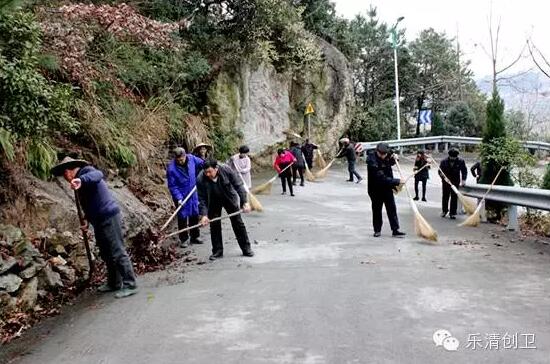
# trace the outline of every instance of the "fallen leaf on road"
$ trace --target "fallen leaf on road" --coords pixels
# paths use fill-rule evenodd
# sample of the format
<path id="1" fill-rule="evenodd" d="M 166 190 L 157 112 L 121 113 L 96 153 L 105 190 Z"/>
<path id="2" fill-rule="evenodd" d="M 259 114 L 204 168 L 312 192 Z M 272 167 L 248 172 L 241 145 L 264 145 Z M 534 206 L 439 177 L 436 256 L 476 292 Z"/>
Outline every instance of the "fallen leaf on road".
<path id="1" fill-rule="evenodd" d="M 367 260 L 369 261 L 361 261 L 361 264 L 376 264 L 376 261 L 372 260 Z"/>
<path id="2" fill-rule="evenodd" d="M 495 243 L 493 244 L 500 247 L 503 246 L 502 244 L 498 243 Z"/>

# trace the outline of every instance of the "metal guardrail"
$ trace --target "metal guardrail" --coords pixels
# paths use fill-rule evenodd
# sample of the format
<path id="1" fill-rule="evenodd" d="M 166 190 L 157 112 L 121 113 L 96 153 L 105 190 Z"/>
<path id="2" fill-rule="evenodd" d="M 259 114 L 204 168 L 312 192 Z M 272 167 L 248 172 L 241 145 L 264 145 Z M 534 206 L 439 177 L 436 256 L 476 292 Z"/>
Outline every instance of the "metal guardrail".
<path id="1" fill-rule="evenodd" d="M 508 230 L 519 230 L 517 206 L 536 209 L 550 211 L 550 190 L 546 190 L 533 188 L 527 188 L 507 186 L 494 186 L 487 196 L 487 200 L 499 202 L 509 205 L 508 218 Z M 491 185 L 481 184 L 467 184 L 460 189 L 463 194 L 470 197 L 478 198 L 482 198 L 488 190 Z"/>
<path id="2" fill-rule="evenodd" d="M 400 147 L 430 144 L 445 144 L 446 150 L 449 143 L 453 144 L 470 145 L 477 145 L 481 144 L 482 138 L 472 137 L 446 136 L 432 136 L 428 137 L 412 138 L 396 140 L 390 140 L 371 142 L 360 142 L 364 151 L 365 150 L 374 149 L 378 143 L 383 142 L 387 143 L 392 147 Z M 550 151 L 550 143 L 538 141 L 524 141 L 522 145 L 526 148 Z"/>

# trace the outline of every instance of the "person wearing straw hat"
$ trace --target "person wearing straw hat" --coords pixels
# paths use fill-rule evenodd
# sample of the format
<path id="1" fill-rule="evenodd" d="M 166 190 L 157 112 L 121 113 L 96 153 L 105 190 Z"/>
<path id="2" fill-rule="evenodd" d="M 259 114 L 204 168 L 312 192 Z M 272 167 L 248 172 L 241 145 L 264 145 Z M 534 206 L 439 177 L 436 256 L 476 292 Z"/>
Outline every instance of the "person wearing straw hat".
<path id="1" fill-rule="evenodd" d="M 193 150 L 192 154 L 201 159 L 204 161 L 208 159 L 209 158 L 209 154 L 212 150 L 212 146 L 205 143 L 198 143 Z"/>
<path id="2" fill-rule="evenodd" d="M 313 167 L 314 150 L 318 149 L 318 146 L 315 144 L 310 142 L 310 141 L 307 137 L 301 147 L 302 152 L 306 161 L 308 168 L 311 170 Z"/>
<path id="3" fill-rule="evenodd" d="M 120 209 L 103 178 L 103 173 L 90 165 L 85 161 L 66 157 L 50 171 L 55 176 L 63 176 L 72 189 L 76 191 L 87 222 L 93 227 L 97 244 L 102 258 L 106 264 L 107 270 L 107 282 L 97 289 L 101 292 L 107 292 L 116 291 L 115 298 L 122 298 L 137 293 L 137 284 L 131 261 L 124 247 Z M 89 226 L 82 226 L 81 229 L 86 233 Z"/>
<path id="4" fill-rule="evenodd" d="M 249 189 L 252 187 L 251 176 L 251 161 L 248 155 L 250 151 L 249 146 L 244 145 L 239 148 L 239 153 L 234 155 L 230 159 L 231 165 L 235 171 L 241 175 L 243 180 Z"/>
<path id="5" fill-rule="evenodd" d="M 214 159 L 210 159 L 205 162 L 197 180 L 197 188 L 199 199 L 199 208 L 201 217 L 200 222 L 203 226 L 210 224 L 210 228 L 212 247 L 212 254 L 209 259 L 213 261 L 223 257 L 223 242 L 221 222 L 220 220 L 210 223 L 210 220 L 221 216 L 222 208 L 229 214 L 237 212 L 241 210 L 245 213 L 249 213 L 251 208 L 247 200 L 247 193 L 244 187 L 242 180 L 233 169 L 226 165 L 220 164 Z M 230 217 L 230 219 L 233 231 L 244 256 L 249 257 L 254 256 L 250 243 L 246 227 L 240 214 Z"/>
<path id="6" fill-rule="evenodd" d="M 371 200 L 373 220 L 374 237 L 380 237 L 383 223 L 382 218 L 382 208 L 385 206 L 393 237 L 400 237 L 406 235 L 399 230 L 399 223 L 393 190 L 399 186 L 402 182 L 399 178 L 394 178 L 393 173 L 392 166 L 396 164 L 395 160 L 397 156 L 391 153 L 388 143 L 379 143 L 374 152 L 370 153 L 367 158 L 368 172 L 368 193 Z"/>
<path id="7" fill-rule="evenodd" d="M 282 186 L 282 195 L 286 195 L 286 185 L 288 184 L 290 196 L 294 197 L 293 186 L 291 181 L 292 175 L 291 167 L 287 168 L 289 166 L 297 162 L 296 158 L 293 155 L 290 151 L 280 148 L 277 152 L 277 156 L 273 164 L 273 168 L 277 171 L 281 180 Z"/>
<path id="8" fill-rule="evenodd" d="M 356 152 L 354 146 L 350 142 L 349 138 L 343 138 L 339 140 L 342 145 L 342 149 L 336 158 L 346 157 L 348 165 L 349 179 L 346 181 L 350 182 L 354 182 L 354 175 L 357 179 L 356 183 L 360 183 L 363 179 L 361 175 L 356 171 Z"/>
<path id="9" fill-rule="evenodd" d="M 414 200 L 417 201 L 419 200 L 419 184 L 422 183 L 422 201 L 427 202 L 426 197 L 426 185 L 429 178 L 429 167 L 428 162 L 424 150 L 418 150 L 413 169 L 415 172 L 418 171 L 414 176 L 415 180 L 415 195 Z"/>
<path id="10" fill-rule="evenodd" d="M 296 161 L 292 166 L 292 185 L 295 186 L 296 184 L 297 177 L 299 174 L 301 182 L 299 186 L 304 186 L 304 182 L 305 160 L 301 149 L 298 143 L 294 141 L 290 143 L 290 151 L 296 160 Z"/>
<path id="11" fill-rule="evenodd" d="M 201 169 L 204 162 L 203 160 L 191 154 L 187 154 L 184 148 L 179 147 L 174 149 L 174 158 L 168 165 L 166 172 L 168 188 L 172 197 L 174 204 L 178 207 L 183 203 L 186 198 L 196 186 L 196 176 Z M 193 226 L 198 224 L 199 220 L 198 197 L 196 192 L 193 192 L 190 198 L 186 201 L 184 206 L 179 211 L 177 217 L 179 230 L 184 229 L 188 226 Z M 202 244 L 199 227 L 188 232 L 184 232 L 179 235 L 180 243 L 180 247 L 187 249 L 189 237 L 191 237 L 190 244 Z"/>
<path id="12" fill-rule="evenodd" d="M 442 210 L 441 217 L 445 217 L 449 212 L 450 219 L 456 219 L 457 209 L 457 196 L 449 184 L 445 181 L 444 177 L 441 173 L 441 170 L 444 174 L 456 188 L 465 184 L 467 177 L 468 171 L 464 160 L 458 157 L 460 152 L 456 149 L 453 148 L 448 151 L 448 157 L 440 162 L 440 170 L 439 174 L 442 180 Z M 450 200 L 450 209 L 449 206 L 449 198 Z"/>

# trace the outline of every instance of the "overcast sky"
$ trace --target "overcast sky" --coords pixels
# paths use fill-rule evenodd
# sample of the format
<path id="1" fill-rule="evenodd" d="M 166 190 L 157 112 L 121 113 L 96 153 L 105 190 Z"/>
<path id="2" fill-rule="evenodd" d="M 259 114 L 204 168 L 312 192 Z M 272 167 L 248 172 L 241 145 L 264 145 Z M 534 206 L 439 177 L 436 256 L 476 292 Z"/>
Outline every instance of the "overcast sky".
<path id="1" fill-rule="evenodd" d="M 458 39 L 466 58 L 471 60 L 471 68 L 478 79 L 491 73 L 491 63 L 490 59 L 483 50 L 482 45 L 490 52 L 490 47 L 488 31 L 488 18 L 491 6 L 491 0 L 413 0 L 333 0 L 336 4 L 337 12 L 347 18 L 352 18 L 357 14 L 365 14 L 371 4 L 378 9 L 379 19 L 392 25 L 399 16 L 405 17 L 399 26 L 405 28 L 408 42 L 413 40 L 421 30 L 431 27 L 438 31 L 443 31 L 455 38 L 458 29 Z M 519 53 L 529 36 L 550 60 L 550 41 L 546 39 L 550 36 L 550 3 L 546 0 L 499 0 L 493 2 L 493 18 L 495 25 L 500 16 L 501 22 L 500 43 L 501 65 L 510 63 Z M 512 70 L 517 72 L 532 67 L 532 63 L 526 50 L 526 58 Z"/>

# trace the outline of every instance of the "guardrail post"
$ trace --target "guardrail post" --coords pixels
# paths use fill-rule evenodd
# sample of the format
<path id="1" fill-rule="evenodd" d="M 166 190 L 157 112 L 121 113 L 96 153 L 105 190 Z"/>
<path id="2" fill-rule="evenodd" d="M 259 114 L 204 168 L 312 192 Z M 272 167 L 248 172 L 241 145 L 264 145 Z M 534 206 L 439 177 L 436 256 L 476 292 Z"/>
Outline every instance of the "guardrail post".
<path id="1" fill-rule="evenodd" d="M 511 231 L 517 231 L 519 227 L 518 218 L 518 210 L 516 205 L 509 205 L 508 208 L 508 224 L 507 229 Z"/>
<path id="2" fill-rule="evenodd" d="M 449 143 L 445 142 L 447 143 L 444 143 L 444 152 L 447 153 L 449 149 Z"/>
<path id="3" fill-rule="evenodd" d="M 484 200 L 481 202 L 482 206 L 480 210 L 480 214 L 481 222 L 486 223 L 487 221 L 487 216 L 485 206 L 485 200 Z"/>
<path id="4" fill-rule="evenodd" d="M 439 153 L 439 143 L 435 143 L 435 147 L 433 152 L 435 153 Z"/>

